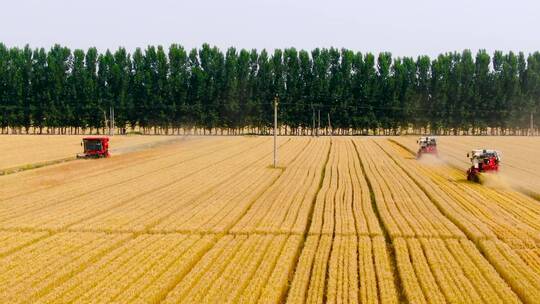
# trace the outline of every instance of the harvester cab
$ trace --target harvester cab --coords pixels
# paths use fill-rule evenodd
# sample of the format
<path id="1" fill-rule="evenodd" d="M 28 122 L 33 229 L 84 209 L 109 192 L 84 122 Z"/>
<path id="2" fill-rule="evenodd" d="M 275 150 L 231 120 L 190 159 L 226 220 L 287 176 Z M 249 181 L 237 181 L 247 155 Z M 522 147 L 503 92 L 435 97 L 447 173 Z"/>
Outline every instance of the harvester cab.
<path id="1" fill-rule="evenodd" d="M 419 144 L 419 150 L 417 151 L 416 158 L 419 159 L 424 154 L 431 154 L 437 156 L 438 156 L 437 145 L 436 138 L 431 136 L 423 136 L 425 137 L 420 137 L 417 141 L 418 146 Z"/>
<path id="2" fill-rule="evenodd" d="M 479 182 L 479 173 L 488 172 L 498 172 L 501 159 L 501 154 L 499 151 L 486 149 L 480 150 L 473 150 L 469 153 L 467 155 L 471 162 L 471 167 L 467 171 L 467 180 L 472 181 Z"/>
<path id="3" fill-rule="evenodd" d="M 77 154 L 77 158 L 102 158 L 109 157 L 109 137 L 86 137 L 82 139 L 81 146 L 83 146 L 83 154 Z"/>

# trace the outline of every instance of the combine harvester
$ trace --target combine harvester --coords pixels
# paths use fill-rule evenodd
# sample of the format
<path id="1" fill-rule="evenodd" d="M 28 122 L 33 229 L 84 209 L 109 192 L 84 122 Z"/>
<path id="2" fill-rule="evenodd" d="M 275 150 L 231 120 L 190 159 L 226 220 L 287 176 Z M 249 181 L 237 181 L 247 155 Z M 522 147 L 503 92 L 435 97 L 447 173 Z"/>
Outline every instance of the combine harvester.
<path id="1" fill-rule="evenodd" d="M 501 159 L 501 155 L 500 151 L 483 149 L 484 150 L 473 150 L 469 153 L 467 155 L 471 162 L 471 167 L 467 171 L 467 180 L 472 181 L 479 183 L 481 182 L 480 177 L 480 173 L 497 173 L 499 170 L 499 166 Z"/>
<path id="2" fill-rule="evenodd" d="M 437 145 L 436 138 L 431 136 L 427 136 L 423 137 L 420 137 L 417 141 L 418 146 L 419 144 L 419 150 L 418 150 L 416 155 L 416 159 L 420 159 L 421 158 L 423 154 L 429 154 L 434 155 L 438 157 Z"/>
<path id="3" fill-rule="evenodd" d="M 80 145 L 83 146 L 83 154 L 77 154 L 77 158 L 85 158 L 83 159 L 92 158 L 105 158 L 110 156 L 109 151 L 109 137 L 84 137 Z"/>

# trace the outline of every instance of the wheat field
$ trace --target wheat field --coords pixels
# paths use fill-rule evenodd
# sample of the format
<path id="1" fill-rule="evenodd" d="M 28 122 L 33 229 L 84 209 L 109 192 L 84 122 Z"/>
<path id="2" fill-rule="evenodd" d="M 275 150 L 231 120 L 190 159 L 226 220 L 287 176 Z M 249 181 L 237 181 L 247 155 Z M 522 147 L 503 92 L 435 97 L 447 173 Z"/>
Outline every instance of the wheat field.
<path id="1" fill-rule="evenodd" d="M 540 160 L 537 156 L 539 155 L 540 143 L 536 137 L 515 137 L 495 136 L 491 137 L 473 136 L 440 136 L 438 140 L 441 157 L 446 163 L 460 169 L 466 169 L 470 164 L 466 155 L 469 152 L 474 149 L 494 149 L 501 152 L 504 165 L 498 175 L 501 182 L 507 185 L 534 196 L 540 199 Z M 417 147 L 416 142 L 417 137 L 396 137 L 392 139 L 407 148 L 416 151 Z"/>
<path id="2" fill-rule="evenodd" d="M 25 166 L 74 158 L 77 153 L 82 153 L 82 148 L 80 145 L 82 136 L 68 135 L 0 135 L 0 150 L 4 153 L 0 159 L 0 172 L 6 170 Z M 166 142 L 176 139 L 169 136 L 110 136 L 110 144 L 113 148 L 111 153 L 116 154 L 124 153 L 131 150 L 142 149 L 162 142 Z"/>
<path id="3" fill-rule="evenodd" d="M 540 164 L 532 162 L 522 168 L 524 157 L 540 147 L 533 139 L 442 138 L 439 142 L 440 159 L 428 162 L 415 160 L 411 150 L 416 148 L 414 138 L 304 137 L 278 137 L 278 168 L 272 168 L 272 139 L 268 137 L 199 137 L 97 160 L 77 160 L 0 177 L 0 303 L 469 303 L 540 303 L 540 202 L 530 194 L 540 181 L 537 175 Z M 502 169 L 511 178 L 522 176 L 509 187 L 470 183 L 465 180 L 466 150 L 488 143 L 501 149 L 504 154 Z M 15 155 L 10 152 L 0 167 L 36 161 L 33 154 Z M 4 137 L 22 147 L 31 146 L 31 137 Z"/>

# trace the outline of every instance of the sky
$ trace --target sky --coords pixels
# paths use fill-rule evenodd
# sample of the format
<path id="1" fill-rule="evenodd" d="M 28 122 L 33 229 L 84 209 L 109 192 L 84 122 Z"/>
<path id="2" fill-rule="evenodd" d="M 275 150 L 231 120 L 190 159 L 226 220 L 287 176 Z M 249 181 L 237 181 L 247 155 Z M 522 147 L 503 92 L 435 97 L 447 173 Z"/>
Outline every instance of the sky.
<path id="1" fill-rule="evenodd" d="M 193 0 L 189 1 L 155 0 L 18 0 L 14 1 L 0 0 L 0 41 L 9 47 L 29 45 L 33 48 L 38 47 L 49 48 L 56 43 L 75 49 L 96 46 L 99 51 L 114 50 L 121 46 L 131 52 L 138 47 L 144 48 L 148 45 L 160 45 L 167 47 L 174 42 L 188 48 L 198 47 L 205 42 L 224 50 L 229 47 L 273 50 L 277 48 L 293 47 L 309 50 L 318 47 L 348 48 L 356 51 L 377 53 L 383 51 L 389 51 L 395 56 L 437 55 L 443 52 L 485 49 L 491 54 L 494 50 L 532 52 L 540 50 L 540 2 L 529 0 L 502 1 L 498 0 L 454 0 L 450 1 L 404 0 L 363 1 L 345 0 L 324 1 L 318 0 Z"/>

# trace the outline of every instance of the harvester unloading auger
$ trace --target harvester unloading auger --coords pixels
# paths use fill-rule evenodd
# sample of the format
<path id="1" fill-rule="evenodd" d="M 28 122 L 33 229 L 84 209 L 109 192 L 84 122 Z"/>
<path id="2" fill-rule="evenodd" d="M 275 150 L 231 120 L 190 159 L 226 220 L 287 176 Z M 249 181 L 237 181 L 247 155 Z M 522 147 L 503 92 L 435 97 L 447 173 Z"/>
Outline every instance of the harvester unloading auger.
<path id="1" fill-rule="evenodd" d="M 436 138 L 431 136 L 423 136 L 425 137 L 420 137 L 417 141 L 419 148 L 416 155 L 416 159 L 420 159 L 421 158 L 423 154 L 431 154 L 437 156 L 438 156 L 437 145 Z"/>
<path id="2" fill-rule="evenodd" d="M 83 146 L 83 154 L 77 154 L 77 158 L 105 158 L 110 156 L 109 151 L 109 137 L 84 137 L 80 145 Z"/>
<path id="3" fill-rule="evenodd" d="M 480 173 L 489 172 L 495 173 L 499 171 L 499 165 L 501 161 L 501 152 L 494 150 L 481 149 L 477 150 L 473 150 L 469 153 L 467 155 L 471 162 L 471 167 L 467 171 L 467 180 L 476 182 L 480 182 Z"/>

